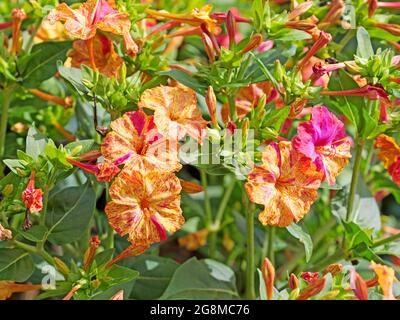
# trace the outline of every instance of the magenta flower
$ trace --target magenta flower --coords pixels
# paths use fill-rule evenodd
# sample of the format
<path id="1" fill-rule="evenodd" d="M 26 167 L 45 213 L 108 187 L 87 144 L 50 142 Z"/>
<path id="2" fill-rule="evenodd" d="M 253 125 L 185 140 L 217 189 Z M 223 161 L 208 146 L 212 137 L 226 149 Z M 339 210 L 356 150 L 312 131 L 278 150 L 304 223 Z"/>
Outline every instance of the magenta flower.
<path id="1" fill-rule="evenodd" d="M 294 139 L 294 148 L 298 151 L 314 161 L 317 167 L 324 173 L 325 177 L 329 184 L 333 185 L 336 178 L 347 164 L 351 156 L 350 149 L 352 142 L 351 138 L 346 135 L 344 124 L 332 113 L 326 107 L 319 106 L 311 108 L 312 119 L 303 123 L 298 126 L 298 134 Z"/>

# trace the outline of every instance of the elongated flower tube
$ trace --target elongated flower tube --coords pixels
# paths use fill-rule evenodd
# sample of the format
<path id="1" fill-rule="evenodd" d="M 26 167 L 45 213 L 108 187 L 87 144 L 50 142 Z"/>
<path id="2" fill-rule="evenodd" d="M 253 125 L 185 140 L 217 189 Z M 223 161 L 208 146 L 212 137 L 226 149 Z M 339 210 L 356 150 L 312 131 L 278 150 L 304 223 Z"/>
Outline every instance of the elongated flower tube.
<path id="1" fill-rule="evenodd" d="M 84 258 L 84 265 L 83 270 L 86 271 L 88 270 L 93 260 L 97 250 L 99 247 L 101 242 L 98 236 L 96 235 L 97 236 L 92 236 L 90 240 L 89 247 L 85 253 Z"/>
<path id="2" fill-rule="evenodd" d="M 128 160 L 132 156 L 133 152 L 128 152 L 127 154 L 113 161 L 107 160 L 103 162 L 95 164 L 96 165 L 80 162 L 71 158 L 67 158 L 67 161 L 73 165 L 78 167 L 92 174 L 94 174 L 99 182 L 110 182 L 116 174 L 118 174 L 120 170 L 118 166 L 122 164 Z"/>
<path id="3" fill-rule="evenodd" d="M 7 22 L 0 23 L 0 30 L 6 29 L 12 26 L 12 22 L 9 21 Z"/>
<path id="4" fill-rule="evenodd" d="M 319 36 L 318 38 L 313 45 L 307 52 L 303 59 L 301 61 L 298 66 L 299 70 L 301 70 L 310 58 L 316 54 L 320 49 L 324 47 L 332 40 L 332 36 L 328 33 L 322 31 Z"/>
<path id="5" fill-rule="evenodd" d="M 137 256 L 143 254 L 149 247 L 149 245 L 145 244 L 139 244 L 135 245 L 130 246 L 115 257 L 106 264 L 106 268 L 110 268 L 115 264 L 127 258 Z"/>
<path id="6" fill-rule="evenodd" d="M 368 7 L 369 17 L 372 17 L 377 9 L 379 8 L 394 9 L 400 9 L 400 2 L 389 2 L 374 0 L 368 0 Z"/>
<path id="7" fill-rule="evenodd" d="M 217 106 L 217 102 L 215 94 L 213 89 L 212 86 L 209 86 L 206 96 L 206 103 L 210 114 L 211 120 L 211 122 L 214 127 L 218 127 L 217 115 L 216 112 Z"/>
<path id="8" fill-rule="evenodd" d="M 65 107 L 63 108 L 68 108 L 72 107 L 73 103 L 73 99 L 70 96 L 63 98 L 46 93 L 38 89 L 29 89 L 29 92 L 38 97 L 44 100 Z"/>
<path id="9" fill-rule="evenodd" d="M 343 0 L 332 0 L 330 6 L 329 5 L 329 10 L 321 20 L 318 25 L 321 28 L 325 29 L 339 22 L 345 8 L 345 4 Z"/>
<path id="10" fill-rule="evenodd" d="M 251 37 L 248 43 L 240 52 L 242 55 L 260 46 L 263 41 L 263 38 L 261 34 L 257 33 L 252 36 Z"/>
<path id="11" fill-rule="evenodd" d="M 26 19 L 28 17 L 27 16 L 24 10 L 19 8 L 16 8 L 12 10 L 12 42 L 11 53 L 14 54 L 18 54 L 19 51 L 21 46 L 21 40 L 20 42 L 21 33 L 21 29 L 22 21 Z"/>
<path id="12" fill-rule="evenodd" d="M 5 300 L 9 298 L 15 293 L 28 292 L 28 291 L 39 290 L 42 288 L 42 285 L 24 284 L 18 284 L 12 281 L 0 281 L 0 300 Z"/>
<path id="13" fill-rule="evenodd" d="M 196 183 L 180 179 L 182 190 L 188 193 L 196 193 L 203 192 L 204 190 L 204 188 L 200 185 Z"/>
<path id="14" fill-rule="evenodd" d="M 380 23 L 375 23 L 374 26 L 378 28 L 382 29 L 396 36 L 400 36 L 400 25 L 396 24 Z"/>
<path id="15" fill-rule="evenodd" d="M 320 93 L 323 95 L 330 96 L 357 96 L 366 97 L 372 100 L 376 100 L 380 98 L 384 100 L 386 103 L 391 104 L 389 98 L 388 100 L 388 95 L 384 89 L 380 87 L 370 85 L 366 85 L 366 86 L 359 88 L 345 90 L 337 91 L 332 91 L 324 90 Z"/>

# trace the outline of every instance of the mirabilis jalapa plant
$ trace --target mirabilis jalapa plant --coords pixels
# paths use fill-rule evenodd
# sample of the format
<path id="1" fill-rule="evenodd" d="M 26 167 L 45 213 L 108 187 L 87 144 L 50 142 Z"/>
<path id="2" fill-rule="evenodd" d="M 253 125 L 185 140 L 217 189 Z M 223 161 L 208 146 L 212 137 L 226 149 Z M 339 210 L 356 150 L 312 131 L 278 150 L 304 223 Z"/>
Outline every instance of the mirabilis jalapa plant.
<path id="1" fill-rule="evenodd" d="M 396 276 L 400 265 L 399 249 L 400 159 L 399 114 L 400 84 L 400 28 L 398 18 L 399 2 L 363 1 L 237 1 L 237 9 L 216 2 L 212 5 L 200 0 L 166 2 L 130 0 L 98 0 L 78 1 L 34 0 L 5 3 L 0 9 L 0 81 L 1 89 L 0 156 L 2 160 L 0 187 L 0 300 L 20 293 L 21 298 L 98 299 L 245 299 L 278 300 L 336 299 L 341 300 L 396 299 L 400 294 Z M 154 284 L 148 278 L 163 279 Z M 47 269 L 55 271 L 44 278 Z"/>

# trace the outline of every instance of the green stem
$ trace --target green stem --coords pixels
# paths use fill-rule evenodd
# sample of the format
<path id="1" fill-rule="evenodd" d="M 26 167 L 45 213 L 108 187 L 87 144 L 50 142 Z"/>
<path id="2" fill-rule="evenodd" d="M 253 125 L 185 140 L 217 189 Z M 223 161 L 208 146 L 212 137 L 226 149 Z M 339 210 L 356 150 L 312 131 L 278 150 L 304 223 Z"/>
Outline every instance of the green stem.
<path id="1" fill-rule="evenodd" d="M 250 204 L 252 205 L 248 205 L 246 215 L 247 238 L 246 259 L 246 299 L 251 300 L 255 300 L 255 277 L 254 279 L 255 271 L 255 257 L 254 228 L 254 217 L 255 209 L 254 204 Z"/>
<path id="2" fill-rule="evenodd" d="M 376 247 L 381 246 L 394 241 L 400 239 L 400 233 L 383 239 L 378 240 L 373 243 L 372 247 Z"/>
<path id="3" fill-rule="evenodd" d="M 106 248 L 109 249 L 114 248 L 114 237 L 115 233 L 113 227 L 112 229 L 111 225 L 108 225 L 107 235 L 106 242 Z M 106 202 L 108 202 L 110 201 L 109 190 L 109 183 L 106 183 L 105 186 L 106 198 Z"/>
<path id="4" fill-rule="evenodd" d="M 354 201 L 360 172 L 360 168 L 362 159 L 362 153 L 365 142 L 363 141 L 357 141 L 357 138 L 356 140 L 356 151 L 354 163 L 352 176 L 349 196 L 348 199 L 347 208 L 346 221 L 351 222 L 353 219 L 353 213 Z"/>
<path id="5" fill-rule="evenodd" d="M 221 222 L 222 220 L 228 203 L 235 186 L 235 181 L 234 181 L 229 184 L 229 185 L 224 194 L 215 217 L 214 223 L 212 225 L 210 237 L 210 254 L 211 258 L 215 258 L 217 250 L 217 236 L 219 231 L 221 227 Z"/>
<path id="6" fill-rule="evenodd" d="M 40 256 L 47 262 L 52 265 L 54 265 L 54 261 L 53 257 L 44 250 L 37 247 L 32 246 L 16 240 L 14 240 L 13 243 L 18 247 L 30 253 L 35 254 Z"/>
<path id="7" fill-rule="evenodd" d="M 42 20 L 38 20 L 34 26 L 33 30 L 28 41 L 26 45 L 26 49 L 24 49 L 28 52 L 30 51 L 34 43 L 34 38 L 35 38 L 38 31 L 40 27 Z"/>
<path id="8" fill-rule="evenodd" d="M 204 196 L 205 216 L 205 220 L 207 229 L 210 230 L 211 225 L 212 221 L 212 214 L 211 205 L 208 193 L 207 186 L 207 175 L 205 170 L 201 169 L 200 170 L 201 184 L 202 184 L 204 191 Z"/>
<path id="9" fill-rule="evenodd" d="M 4 156 L 6 137 L 7 129 L 8 113 L 12 94 L 13 86 L 8 86 L 10 87 L 5 87 L 3 91 L 3 101 L 1 114 L 0 127 L 0 159 L 2 160 Z"/>
<path id="10" fill-rule="evenodd" d="M 271 226 L 268 231 L 268 241 L 267 256 L 270 261 L 273 264 L 271 265 L 275 265 L 275 260 L 274 247 L 275 229 L 275 228 Z"/>
<path id="11" fill-rule="evenodd" d="M 231 120 L 234 121 L 236 121 L 238 117 L 237 113 L 236 104 L 235 95 L 232 94 L 228 96 L 228 100 L 230 109 Z"/>
<path id="12" fill-rule="evenodd" d="M 45 188 L 45 190 L 43 196 L 42 203 L 43 201 L 43 208 L 40 214 L 40 224 L 43 225 L 45 224 L 45 221 L 47 209 L 49 194 L 49 188 Z"/>
<path id="13" fill-rule="evenodd" d="M 337 54 L 341 53 L 342 51 L 346 46 L 351 39 L 353 39 L 355 30 L 351 29 L 350 29 L 341 40 L 338 45 L 339 49 L 337 50 Z"/>

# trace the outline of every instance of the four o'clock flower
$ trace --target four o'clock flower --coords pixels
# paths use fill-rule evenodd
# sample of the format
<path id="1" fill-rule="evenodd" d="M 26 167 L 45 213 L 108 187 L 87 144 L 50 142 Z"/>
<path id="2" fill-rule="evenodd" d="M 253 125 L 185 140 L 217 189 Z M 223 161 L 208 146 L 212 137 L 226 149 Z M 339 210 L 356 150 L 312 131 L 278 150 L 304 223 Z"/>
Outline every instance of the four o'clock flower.
<path id="1" fill-rule="evenodd" d="M 43 198 L 43 192 L 40 188 L 38 189 L 35 188 L 35 171 L 32 171 L 26 189 L 23 191 L 22 196 L 22 200 L 24 203 L 29 213 L 37 213 L 41 211 L 43 207 L 42 196 Z"/>
<path id="2" fill-rule="evenodd" d="M 67 4 L 63 3 L 59 5 L 49 14 L 48 18 L 50 22 L 59 21 L 65 22 L 65 31 L 71 38 L 85 40 L 88 48 L 89 56 L 92 68 L 97 71 L 94 54 L 94 40 L 97 30 L 108 32 L 123 36 L 127 53 L 132 56 L 136 55 L 138 48 L 137 44 L 133 40 L 130 34 L 131 23 L 127 14 L 112 8 L 106 0 L 89 0 L 75 10 L 71 9 Z"/>
<path id="3" fill-rule="evenodd" d="M 105 210 L 110 224 L 120 236 L 128 235 L 128 239 L 134 246 L 141 245 L 147 246 L 166 239 L 168 232 L 174 232 L 181 228 L 184 222 L 184 218 L 180 206 L 180 199 L 181 185 L 179 180 L 172 172 L 162 172 L 151 170 L 152 169 L 137 171 L 127 165 L 118 176 L 110 188 L 109 192 L 112 200 L 106 206 Z"/>
<path id="4" fill-rule="evenodd" d="M 42 285 L 24 284 L 18 284 L 13 281 L 0 281 L 0 300 L 5 300 L 9 298 L 15 293 L 28 292 L 28 291 L 39 290 L 42 288 Z"/>
<path id="5" fill-rule="evenodd" d="M 393 294 L 393 283 L 397 280 L 395 276 L 395 271 L 391 268 L 385 265 L 380 264 L 376 264 L 376 263 L 372 261 L 370 267 L 372 269 L 373 269 L 377 276 L 379 285 L 382 289 L 385 301 L 386 300 L 394 300 L 396 299 Z"/>
<path id="6" fill-rule="evenodd" d="M 127 165 L 138 170 L 142 170 L 149 167 L 163 171 L 177 171 L 181 169 L 178 156 L 178 143 L 175 138 L 171 140 L 162 135 L 156 127 L 154 116 L 146 115 L 142 110 L 132 112 L 127 112 L 121 117 L 113 121 L 110 126 L 112 131 L 108 133 L 103 141 L 101 148 L 101 152 L 107 161 L 116 161 L 130 153 L 130 158 Z"/>
<path id="7" fill-rule="evenodd" d="M 297 130 L 298 134 L 293 141 L 294 147 L 296 150 L 312 160 L 319 170 L 323 172 L 326 179 L 329 184 L 333 185 L 336 178 L 347 164 L 351 155 L 350 150 L 352 142 L 350 137 L 346 135 L 344 124 L 332 113 L 325 107 L 316 106 L 311 109 L 312 120 L 304 122 L 299 125 Z"/>

